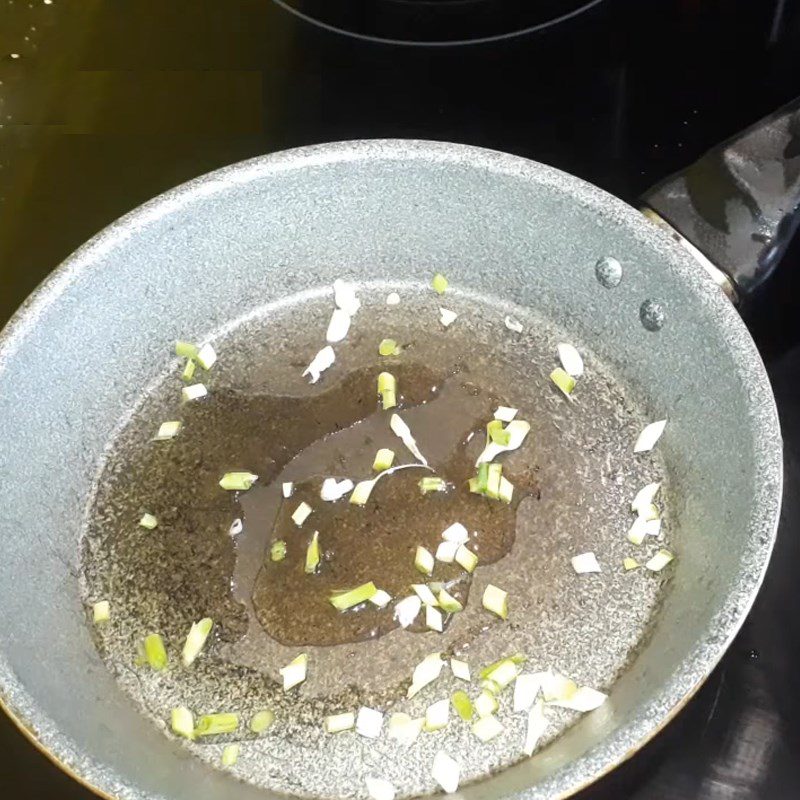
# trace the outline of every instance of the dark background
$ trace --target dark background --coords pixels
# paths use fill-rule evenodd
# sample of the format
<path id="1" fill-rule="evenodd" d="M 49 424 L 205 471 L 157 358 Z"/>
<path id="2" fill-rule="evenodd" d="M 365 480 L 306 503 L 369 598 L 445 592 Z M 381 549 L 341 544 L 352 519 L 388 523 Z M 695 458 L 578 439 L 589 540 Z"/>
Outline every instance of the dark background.
<path id="1" fill-rule="evenodd" d="M 338 139 L 390 136 L 455 140 L 512 152 L 559 166 L 633 202 L 650 186 L 800 93 L 800 3 L 789 0 L 606 0 L 575 16 L 527 34 L 462 46 L 400 46 L 335 33 L 303 20 L 269 0 L 0 0 L 0 324 L 66 255 L 116 217 L 171 186 L 225 164 L 273 150 Z M 799 555 L 796 456 L 800 442 L 797 265 L 800 261 L 796 246 L 780 269 L 776 286 L 749 321 L 772 375 L 787 442 L 787 493 L 776 554 L 754 611 L 726 658 L 687 709 L 650 745 L 580 799 L 688 800 L 795 800 L 800 797 L 800 678 L 794 663 L 800 637 L 800 588 L 795 576 Z M 2 718 L 0 722 L 0 789 L 13 789 L 17 798 L 87 798 L 91 796 L 49 764 Z M 440 2 L 460 19 L 441 27 L 470 37 L 515 28 L 515 18 L 531 27 L 582 5 L 580 0 L 468 0 Z M 393 39 L 419 30 L 415 0 L 326 0 L 327 21 Z M 314 0 L 286 0 L 314 11 Z"/>

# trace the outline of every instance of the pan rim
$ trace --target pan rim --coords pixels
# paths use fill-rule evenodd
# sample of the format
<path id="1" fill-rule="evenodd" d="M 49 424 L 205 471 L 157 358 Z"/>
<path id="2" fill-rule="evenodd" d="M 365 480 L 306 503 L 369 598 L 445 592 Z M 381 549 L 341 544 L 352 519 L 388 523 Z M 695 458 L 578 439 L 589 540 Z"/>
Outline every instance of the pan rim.
<path id="1" fill-rule="evenodd" d="M 749 333 L 735 309 L 690 255 L 625 202 L 578 178 L 548 166 L 517 156 L 470 145 L 423 140 L 371 139 L 314 145 L 260 156 L 215 170 L 178 186 L 150 200 L 110 224 L 63 261 L 31 294 L 0 332 L 0 372 L 38 320 L 78 278 L 90 276 L 98 258 L 151 223 L 202 198 L 281 172 L 335 163 L 381 160 L 422 160 L 431 163 L 456 163 L 490 172 L 513 175 L 554 188 L 592 209 L 617 218 L 644 243 L 657 250 L 727 329 L 728 351 L 740 371 L 750 410 L 749 424 L 756 432 L 753 457 L 762 480 L 755 486 L 747 549 L 743 559 L 752 570 L 743 570 L 717 613 L 716 639 L 696 642 L 665 689 L 648 704 L 634 720 L 616 730 L 578 758 L 566 764 L 535 785 L 513 795 L 519 799 L 566 798 L 605 775 L 644 746 L 684 707 L 717 665 L 741 627 L 762 585 L 777 533 L 783 485 L 783 459 L 778 412 L 763 362 Z M 0 706 L 32 743 L 65 772 L 102 797 L 138 800 L 151 797 L 75 746 L 67 736 L 56 729 L 0 655 Z"/>

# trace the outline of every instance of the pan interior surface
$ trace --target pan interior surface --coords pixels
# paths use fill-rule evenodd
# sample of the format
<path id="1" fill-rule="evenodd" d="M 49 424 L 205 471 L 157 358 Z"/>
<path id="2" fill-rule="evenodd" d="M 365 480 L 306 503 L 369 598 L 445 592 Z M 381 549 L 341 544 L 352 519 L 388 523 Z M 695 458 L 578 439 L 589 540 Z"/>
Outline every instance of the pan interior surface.
<path id="1" fill-rule="evenodd" d="M 782 451 L 775 407 L 759 354 L 736 312 L 684 252 L 625 204 L 568 175 L 521 159 L 470 147 L 427 142 L 381 141 L 334 144 L 278 154 L 228 168 L 171 191 L 114 224 L 70 258 L 24 307 L 0 337 L 0 526 L 5 553 L 0 563 L 0 696 L 22 726 L 75 775 L 119 800 L 252 800 L 288 794 L 329 796 L 352 777 L 333 776 L 338 765 L 383 768 L 385 738 L 370 748 L 347 733 L 322 743 L 318 720 L 329 708 L 367 702 L 392 710 L 419 656 L 464 644 L 472 670 L 525 640 L 533 668 L 552 666 L 611 693 L 604 706 L 578 719 L 555 717 L 548 746 L 532 758 L 518 760 L 520 732 L 509 719 L 507 733 L 480 750 L 461 726 L 420 738 L 424 751 L 463 733 L 464 780 L 494 772 L 461 788 L 462 797 L 546 800 L 571 794 L 630 755 L 662 727 L 715 666 L 752 604 L 771 552 L 780 505 Z M 329 390 L 374 404 L 366 413 L 339 419 L 340 404 L 318 406 L 319 424 L 372 425 L 376 399 L 363 376 L 384 365 L 374 350 L 385 336 L 409 345 L 396 366 L 399 381 L 412 389 L 407 415 L 420 425 L 441 407 L 415 375 L 432 377 L 453 399 L 470 389 L 479 411 L 463 411 L 468 427 L 497 399 L 517 406 L 533 426 L 528 444 L 504 460 L 520 489 L 512 536 L 483 539 L 490 554 L 476 572 L 464 610 L 442 635 L 397 630 L 321 629 L 311 615 L 313 640 L 295 627 L 275 629 L 276 595 L 261 595 L 254 614 L 280 643 L 251 648 L 248 577 L 237 573 L 236 548 L 264 543 L 248 529 L 246 501 L 211 493 L 220 469 L 249 469 L 262 477 L 254 490 L 267 490 L 287 453 L 268 451 L 242 409 L 304 407 Z M 167 707 L 177 700 L 199 713 L 273 702 L 279 722 L 261 741 L 246 741 L 232 775 L 217 769 L 218 743 L 183 745 L 164 733 Z M 630 493 L 650 478 L 664 478 L 665 539 L 677 556 L 662 577 L 615 572 L 624 549 Z M 329 288 L 338 277 L 358 284 L 365 304 L 316 390 L 300 374 L 321 346 L 332 305 Z M 213 342 L 221 357 L 207 377 L 207 400 L 179 407 L 178 364 L 169 348 L 176 339 Z M 569 406 L 546 380 L 562 339 L 579 347 L 588 367 Z M 176 652 L 188 624 L 205 614 L 219 621 L 207 651 L 184 673 Z M 173 668 L 155 677 L 135 666 L 137 643 L 150 631 L 165 634 Z M 479 613 L 480 588 L 490 577 L 509 591 L 512 620 L 503 625 Z M 275 693 L 276 668 L 301 651 L 309 652 L 309 679 L 290 696 Z M 654 454 L 633 460 L 629 443 L 644 421 L 670 420 Z M 596 577 L 569 573 L 570 550 L 596 550 L 604 570 Z M 88 625 L 87 603 L 102 594 L 113 600 L 112 623 L 101 631 Z M 187 424 L 175 440 L 151 443 L 154 424 L 179 417 Z M 622 280 L 599 283 L 595 264 L 608 255 L 621 262 Z M 402 790 L 429 792 L 429 766 L 418 761 Z M 439 301 L 428 287 L 433 273 L 446 274 L 452 288 Z M 433 702 L 452 688 L 444 677 L 413 701 Z M 384 295 L 394 288 L 403 298 L 391 330 Z M 246 525 L 239 543 L 225 537 L 231 521 L 243 511 Z M 161 525 L 149 534 L 135 525 L 145 510 L 160 516 Z M 438 326 L 438 304 L 460 313 L 449 330 Z M 508 313 L 522 321 L 524 333 L 515 337 L 501 322 Z M 172 481 L 148 479 L 165 474 L 167 453 L 179 467 Z M 374 498 L 389 509 L 389 485 L 378 485 Z M 406 493 L 413 478 L 398 472 L 396 487 Z M 298 439 L 299 416 L 280 433 Z M 182 553 L 192 567 L 192 580 L 183 582 Z M 337 751 L 317 762 L 317 745 Z M 400 559 L 391 530 L 389 561 Z M 394 507 L 391 518 L 406 521 L 409 511 Z M 229 428 L 214 410 L 238 419 Z M 411 534 L 437 534 L 408 523 Z M 297 448 L 305 457 L 317 436 Z"/>
<path id="2" fill-rule="evenodd" d="M 234 775 L 280 793 L 329 798 L 364 796 L 366 776 L 388 778 L 404 798 L 437 790 L 429 767 L 438 749 L 452 753 L 462 766 L 462 782 L 474 781 L 521 759 L 528 714 L 512 714 L 512 688 L 501 694 L 503 735 L 483 745 L 457 717 L 443 731 L 423 734 L 412 746 L 363 738 L 355 733 L 325 734 L 323 717 L 365 706 L 423 717 L 426 707 L 461 688 L 478 697 L 478 669 L 511 654 L 526 653 L 529 673 L 554 668 L 581 683 L 609 691 L 648 635 L 668 573 L 624 572 L 622 559 L 632 554 L 644 562 L 665 544 L 663 535 L 636 548 L 624 536 L 633 519 L 629 500 L 653 479 L 669 484 L 666 466 L 657 454 L 633 455 L 632 446 L 647 417 L 616 376 L 582 344 L 587 369 L 570 403 L 548 379 L 566 333 L 535 313 L 514 308 L 522 334 L 505 328 L 506 304 L 449 291 L 445 302 L 460 316 L 447 330 L 439 323 L 439 299 L 429 287 L 400 286 L 401 305 L 386 305 L 387 286 L 365 285 L 360 292 L 363 303 L 332 366 L 314 386 L 300 372 L 321 345 L 334 300 L 329 292 L 261 311 L 216 340 L 219 361 L 204 377 L 210 396 L 181 406 L 179 363 L 152 385 L 114 441 L 100 473 L 82 551 L 86 601 L 110 600 L 114 618 L 95 629 L 101 653 L 124 689 L 158 726 L 165 727 L 171 708 L 184 704 L 198 713 L 235 711 L 243 722 L 235 734 L 196 740 L 188 747 L 215 766 L 231 740 L 243 744 Z M 337 613 L 327 601 L 331 590 L 373 580 L 397 599 L 412 593 L 411 584 L 427 580 L 412 567 L 417 544 L 435 552 L 443 530 L 455 521 L 467 524 L 480 565 L 472 579 L 458 565 L 438 564 L 431 579 L 455 581 L 449 588 L 466 605 L 441 634 L 424 629 L 402 630 L 392 624 L 392 608 Z M 388 428 L 390 413 L 380 410 L 375 380 L 382 369 L 398 376 L 399 411 L 433 468 L 452 481 L 449 492 L 422 496 L 417 487 L 420 471 L 400 471 L 377 484 L 366 508 L 319 500 L 319 483 L 326 476 L 368 479 L 378 447 L 397 449 L 397 464 L 415 460 Z M 518 497 L 510 506 L 469 494 L 465 484 L 485 443 L 485 425 L 498 405 L 512 406 L 533 428 L 524 446 L 502 458 Z M 475 680 L 469 686 L 448 672 L 409 702 L 405 694 L 415 665 L 430 653 L 440 651 L 470 662 Z M 215 634 L 203 656 L 187 670 L 176 659 L 190 624 L 205 615 L 216 620 Z M 138 643 L 151 631 L 163 634 L 174 665 L 162 674 L 135 663 Z M 309 654 L 308 678 L 299 690 L 283 692 L 278 671 L 300 652 Z M 510 618 L 501 622 L 480 606 L 483 589 L 491 582 L 510 593 Z M 220 475 L 235 468 L 259 474 L 259 484 L 237 498 L 219 488 Z M 302 564 L 313 528 L 318 530 L 325 558 L 318 575 L 305 575 Z M 277 721 L 266 736 L 253 736 L 244 727 L 255 711 L 273 709 Z M 569 558 L 593 550 L 604 568 L 600 574 L 576 575 Z M 547 739 L 554 739 L 580 715 L 553 707 Z M 165 419 L 181 419 L 184 428 L 174 441 L 152 441 L 153 433 Z M 300 529 L 287 517 L 303 498 L 316 510 Z M 388 333 L 404 348 L 396 357 L 381 358 L 376 345 Z M 271 564 L 270 543 L 277 538 L 288 543 L 287 559 Z M 144 511 L 155 513 L 160 525 L 151 531 L 137 525 Z M 279 487 L 288 479 L 296 484 L 293 496 L 284 500 Z M 229 535 L 235 519 L 243 520 L 242 533 Z M 664 530 L 669 530 L 668 500 L 664 499 Z"/>

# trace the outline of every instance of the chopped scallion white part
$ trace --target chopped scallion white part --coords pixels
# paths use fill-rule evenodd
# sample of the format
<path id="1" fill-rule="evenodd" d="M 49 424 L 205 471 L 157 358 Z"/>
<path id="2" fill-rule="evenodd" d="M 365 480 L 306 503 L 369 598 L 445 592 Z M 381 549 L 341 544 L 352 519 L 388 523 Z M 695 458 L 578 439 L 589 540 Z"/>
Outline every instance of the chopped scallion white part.
<path id="1" fill-rule="evenodd" d="M 577 684 L 572 680 L 558 673 L 548 672 L 540 673 L 542 680 L 542 692 L 545 701 L 549 703 L 556 701 L 566 701 L 572 698 L 578 689 Z"/>
<path id="2" fill-rule="evenodd" d="M 237 730 L 239 723 L 239 718 L 237 713 L 215 713 L 201 716 L 198 720 L 194 733 L 199 736 L 214 735 L 231 733 Z"/>
<path id="3" fill-rule="evenodd" d="M 511 683 L 516 680 L 520 670 L 516 661 L 512 658 L 507 658 L 500 661 L 481 673 L 484 681 L 489 681 L 493 687 L 497 687 L 495 693 L 505 688 Z M 483 688 L 490 688 L 486 686 Z"/>
<path id="4" fill-rule="evenodd" d="M 308 660 L 308 655 L 304 653 L 299 655 L 286 666 L 278 670 L 283 678 L 283 689 L 286 691 L 298 685 L 306 680 Z"/>
<path id="5" fill-rule="evenodd" d="M 217 360 L 217 355 L 213 347 L 209 344 L 205 344 L 200 348 L 195 357 L 196 361 L 203 369 L 207 371 L 211 369 Z"/>
<path id="6" fill-rule="evenodd" d="M 294 482 L 282 482 L 282 492 L 283 498 L 287 499 L 291 497 L 294 491 Z"/>
<path id="7" fill-rule="evenodd" d="M 475 736 L 483 742 L 486 743 L 503 732 L 504 726 L 492 714 L 478 719 L 472 726 L 472 731 Z"/>
<path id="8" fill-rule="evenodd" d="M 447 279 L 441 273 L 436 273 L 432 280 L 432 288 L 440 295 L 444 293 L 448 287 L 449 283 Z"/>
<path id="9" fill-rule="evenodd" d="M 197 383 L 182 388 L 181 393 L 183 401 L 188 402 L 200 399 L 208 395 L 208 391 L 205 385 L 201 383 Z"/>
<path id="10" fill-rule="evenodd" d="M 412 584 L 412 588 L 418 596 L 422 603 L 428 606 L 437 606 L 438 602 L 432 590 L 426 584 Z"/>
<path id="11" fill-rule="evenodd" d="M 432 776 L 443 790 L 447 793 L 455 793 L 458 789 L 460 778 L 460 766 L 456 761 L 443 751 L 439 751 L 434 758 L 431 772 Z"/>
<path id="12" fill-rule="evenodd" d="M 439 632 L 443 632 L 443 618 L 441 612 L 436 608 L 430 605 L 426 605 L 425 609 L 426 621 L 426 626 L 430 629 Z"/>
<path id="13" fill-rule="evenodd" d="M 535 750 L 548 725 L 548 720 L 544 712 L 543 704 L 541 700 L 537 700 L 534 704 L 529 714 L 526 736 L 523 750 L 527 756 L 531 756 Z"/>
<path id="14" fill-rule="evenodd" d="M 595 573 L 601 572 L 601 568 L 594 553 L 592 552 L 587 552 L 571 558 L 571 563 L 573 568 L 577 574 Z"/>
<path id="15" fill-rule="evenodd" d="M 258 479 L 258 475 L 247 472 L 228 472 L 223 475 L 219 482 L 220 487 L 229 491 L 246 491 L 250 489 L 255 481 Z"/>
<path id="16" fill-rule="evenodd" d="M 391 715 L 388 728 L 388 734 L 389 738 L 395 740 L 404 745 L 409 745 L 417 739 L 422 730 L 424 723 L 424 718 L 412 719 L 407 713 L 399 712 Z"/>
<path id="17" fill-rule="evenodd" d="M 361 306 L 361 303 L 356 294 L 354 285 L 339 279 L 333 282 L 334 296 L 334 300 L 337 307 L 350 315 L 351 317 L 355 315 Z"/>
<path id="18" fill-rule="evenodd" d="M 397 383 L 395 378 L 390 372 L 381 372 L 378 376 L 377 386 L 379 395 L 381 399 L 383 409 L 386 410 L 396 407 L 397 403 L 396 398 L 396 393 Z"/>
<path id="19" fill-rule="evenodd" d="M 408 426 L 396 412 L 390 419 L 390 428 L 401 440 L 406 447 L 422 465 L 427 466 L 428 462 L 420 451 L 414 438 Z"/>
<path id="20" fill-rule="evenodd" d="M 478 556 L 471 551 L 466 546 L 461 545 L 456 552 L 455 560 L 463 569 L 469 573 L 474 572 L 478 562 Z"/>
<path id="21" fill-rule="evenodd" d="M 190 739 L 194 739 L 194 721 L 192 713 L 187 707 L 183 706 L 172 708 L 171 715 L 171 727 L 173 732 L 177 735 Z"/>
<path id="22" fill-rule="evenodd" d="M 427 576 L 431 576 L 433 572 L 435 562 L 433 554 L 425 548 L 419 545 L 416 549 L 414 563 L 416 569 L 423 574 Z"/>
<path id="23" fill-rule="evenodd" d="M 507 423 L 512 421 L 516 416 L 518 412 L 518 409 L 503 406 L 499 406 L 494 413 L 494 419 Z"/>
<path id="24" fill-rule="evenodd" d="M 362 706 L 358 711 L 356 722 L 356 733 L 367 738 L 378 738 L 380 735 L 384 716 L 382 712 L 374 709 Z"/>
<path id="25" fill-rule="evenodd" d="M 297 526 L 301 526 L 312 512 L 313 510 L 311 506 L 303 500 L 295 510 L 292 515 L 292 519 Z"/>
<path id="26" fill-rule="evenodd" d="M 626 571 L 634 570 L 640 567 L 641 565 L 637 560 L 629 557 L 623 558 L 623 566 Z"/>
<path id="27" fill-rule="evenodd" d="M 634 453 L 648 452 L 653 449 L 663 433 L 668 420 L 664 419 L 659 421 L 651 423 L 645 427 L 636 440 L 634 447 Z"/>
<path id="28" fill-rule="evenodd" d="M 401 350 L 397 343 L 394 339 L 383 339 L 379 344 L 379 355 L 383 357 L 396 356 L 400 354 Z"/>
<path id="29" fill-rule="evenodd" d="M 145 513 L 141 518 L 138 525 L 149 530 L 152 530 L 156 528 L 158 524 L 157 518 L 153 515 L 149 513 Z"/>
<path id="30" fill-rule="evenodd" d="M 492 462 L 497 455 L 503 452 L 514 450 L 520 447 L 528 434 L 531 426 L 528 422 L 520 420 L 513 420 L 506 425 L 505 430 L 509 435 L 508 444 L 502 445 L 492 441 L 489 435 L 487 435 L 487 443 L 483 451 L 475 463 L 477 467 L 482 463 Z"/>
<path id="31" fill-rule="evenodd" d="M 187 359 L 187 360 L 181 375 L 182 380 L 187 383 L 193 379 L 196 371 L 196 362 L 191 358 Z"/>
<path id="32" fill-rule="evenodd" d="M 433 492 L 445 491 L 447 487 L 446 482 L 441 477 L 431 476 L 425 476 L 418 483 L 420 490 L 423 494 L 427 494 Z"/>
<path id="33" fill-rule="evenodd" d="M 518 675 L 514 687 L 513 708 L 514 712 L 526 711 L 531 708 L 538 695 L 542 685 L 542 678 L 540 674 L 534 673 L 523 673 Z"/>
<path id="34" fill-rule="evenodd" d="M 231 524 L 229 530 L 229 536 L 234 537 L 241 533 L 243 529 L 243 522 L 240 518 L 236 518 Z"/>
<path id="35" fill-rule="evenodd" d="M 382 471 L 390 468 L 394 462 L 395 452 L 388 448 L 382 448 L 377 451 L 373 464 L 373 470 L 378 471 Z"/>
<path id="36" fill-rule="evenodd" d="M 198 353 L 198 348 L 195 344 L 185 341 L 179 340 L 175 342 L 174 352 L 178 357 L 195 358 Z"/>
<path id="37" fill-rule="evenodd" d="M 508 615 L 508 611 L 507 592 L 489 583 L 486 588 L 483 595 L 482 602 L 484 608 L 500 617 L 501 619 L 506 620 Z"/>
<path id="38" fill-rule="evenodd" d="M 337 501 L 354 489 L 353 481 L 349 479 L 343 479 L 339 481 L 333 478 L 326 478 L 323 482 L 321 487 L 320 496 L 323 501 L 332 502 Z"/>
<path id="39" fill-rule="evenodd" d="M 674 559 L 674 555 L 669 551 L 665 549 L 660 549 L 653 557 L 646 562 L 644 566 L 649 570 L 655 572 L 661 571 L 666 566 Z"/>
<path id="40" fill-rule="evenodd" d="M 191 665 L 200 653 L 213 627 L 213 622 L 211 618 L 203 618 L 199 622 L 193 623 L 187 636 L 182 652 L 182 661 L 184 666 L 187 667 Z"/>
<path id="41" fill-rule="evenodd" d="M 446 528 L 441 534 L 443 541 L 452 542 L 461 545 L 465 544 L 469 538 L 469 534 L 465 526 L 459 522 L 456 522 Z"/>
<path id="42" fill-rule="evenodd" d="M 92 607 L 93 615 L 93 620 L 94 624 L 104 623 L 110 619 L 110 602 L 106 600 L 95 602 Z"/>
<path id="43" fill-rule="evenodd" d="M 158 634 L 149 634 L 144 640 L 144 644 L 145 658 L 152 669 L 156 671 L 162 671 L 168 664 L 168 658 L 162 637 Z"/>
<path id="44" fill-rule="evenodd" d="M 562 368 L 558 367 L 551 372 L 550 375 L 551 380 L 560 391 L 564 394 L 567 399 L 572 400 L 571 395 L 574 390 L 576 383 L 575 379 Z"/>
<path id="45" fill-rule="evenodd" d="M 367 776 L 365 779 L 367 790 L 371 800 L 394 800 L 396 793 L 394 785 L 385 779 L 371 777 Z"/>
<path id="46" fill-rule="evenodd" d="M 397 603 L 394 608 L 393 616 L 403 628 L 409 627 L 415 620 L 421 610 L 422 602 L 419 596 L 414 595 L 405 598 Z"/>
<path id="47" fill-rule="evenodd" d="M 336 307 L 332 313 L 326 333 L 326 340 L 330 343 L 335 343 L 343 340 L 348 333 L 351 322 L 351 316 L 345 311 Z"/>
<path id="48" fill-rule="evenodd" d="M 182 427 L 182 423 L 179 421 L 168 421 L 161 424 L 155 437 L 153 438 L 157 441 L 167 440 L 173 438 L 178 434 Z"/>
<path id="49" fill-rule="evenodd" d="M 333 594 L 329 599 L 332 605 L 339 611 L 344 611 L 361 604 L 370 600 L 377 594 L 378 590 L 374 583 L 370 581 L 353 589 L 340 592 Z"/>
<path id="50" fill-rule="evenodd" d="M 653 503 L 655 497 L 659 491 L 661 484 L 657 482 L 648 484 L 639 491 L 631 503 L 631 510 L 640 515 L 644 513 Z"/>
<path id="51" fill-rule="evenodd" d="M 277 540 L 272 543 L 270 550 L 270 557 L 273 562 L 278 562 L 284 560 L 286 556 L 287 550 L 286 542 L 282 540 Z"/>
<path id="52" fill-rule="evenodd" d="M 224 746 L 221 758 L 222 765 L 226 767 L 232 766 L 237 762 L 240 750 L 240 745 L 237 743 L 231 743 Z"/>
<path id="53" fill-rule="evenodd" d="M 312 574 L 316 572 L 321 560 L 321 555 L 319 543 L 319 531 L 314 531 L 311 541 L 307 547 L 304 571 L 307 574 Z"/>
<path id="54" fill-rule="evenodd" d="M 641 545 L 646 536 L 656 536 L 660 533 L 661 523 L 661 519 L 647 519 L 643 516 L 639 516 L 635 520 L 628 532 L 627 537 L 630 542 L 637 545 Z"/>
<path id="55" fill-rule="evenodd" d="M 307 368 L 302 374 L 304 376 L 310 376 L 310 383 L 315 383 L 319 380 L 321 373 L 329 368 L 335 361 L 335 352 L 331 346 L 327 345 L 316 354 Z"/>
<path id="56" fill-rule="evenodd" d="M 557 699 L 549 702 L 548 705 L 569 709 L 585 713 L 596 709 L 606 701 L 607 695 L 588 686 L 581 686 L 568 699 Z"/>
<path id="57" fill-rule="evenodd" d="M 433 732 L 446 727 L 449 721 L 449 710 L 450 704 L 448 699 L 443 699 L 432 704 L 426 709 L 423 730 L 427 732 Z"/>
<path id="58" fill-rule="evenodd" d="M 453 674 L 456 678 L 469 682 L 471 679 L 469 665 L 465 661 L 453 658 L 450 658 L 450 667 Z"/>
<path id="59" fill-rule="evenodd" d="M 523 325 L 517 320 L 511 316 L 507 315 L 504 320 L 505 327 L 513 332 L 517 333 L 521 333 L 523 330 Z"/>
<path id="60" fill-rule="evenodd" d="M 324 718 L 324 729 L 326 733 L 333 734 L 353 729 L 355 726 L 355 712 L 345 712 L 340 714 L 330 715 Z"/>
<path id="61" fill-rule="evenodd" d="M 457 542 L 443 541 L 438 546 L 436 553 L 436 560 L 446 563 L 453 563 L 455 560 L 455 555 L 460 545 Z"/>
<path id="62" fill-rule="evenodd" d="M 392 598 L 390 594 L 384 590 L 378 589 L 377 591 L 369 600 L 372 604 L 379 608 L 384 608 L 391 602 Z"/>
<path id="63" fill-rule="evenodd" d="M 576 348 L 572 345 L 567 343 L 559 343 L 557 346 L 558 355 L 564 370 L 568 375 L 574 378 L 582 376 L 584 372 L 584 364 L 582 359 Z"/>
<path id="64" fill-rule="evenodd" d="M 514 485 L 503 476 L 501 476 L 499 485 L 498 498 L 505 503 L 510 503 L 513 497 Z"/>
<path id="65" fill-rule="evenodd" d="M 393 292 L 386 296 L 386 304 L 392 306 L 400 304 L 400 297 L 398 293 Z"/>
<path id="66" fill-rule="evenodd" d="M 259 734 L 267 730 L 274 723 L 275 717 L 274 713 L 270 710 L 266 709 L 255 713 L 251 719 L 249 725 L 251 732 Z"/>
<path id="67" fill-rule="evenodd" d="M 494 694 L 484 689 L 474 702 L 475 709 L 479 717 L 485 717 L 495 713 L 499 707 L 499 704 Z"/>
<path id="68" fill-rule="evenodd" d="M 440 322 L 444 327 L 448 327 L 457 319 L 458 315 L 457 313 L 451 310 L 441 307 L 440 308 Z"/>
<path id="69" fill-rule="evenodd" d="M 463 611 L 463 604 L 443 588 L 438 592 L 438 602 L 440 607 L 447 613 L 457 613 Z"/>

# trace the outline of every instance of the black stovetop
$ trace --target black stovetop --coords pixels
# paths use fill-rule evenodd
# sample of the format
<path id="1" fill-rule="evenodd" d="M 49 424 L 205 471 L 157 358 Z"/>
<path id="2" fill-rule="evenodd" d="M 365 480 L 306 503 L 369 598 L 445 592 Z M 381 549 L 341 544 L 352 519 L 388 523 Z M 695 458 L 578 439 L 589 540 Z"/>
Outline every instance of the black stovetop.
<path id="1" fill-rule="evenodd" d="M 455 140 L 512 152 L 550 163 L 593 182 L 631 202 L 656 181 L 694 161 L 703 151 L 800 94 L 800 0 L 637 0 L 281 0 L 0 0 L 0 323 L 6 319 L 38 282 L 75 247 L 117 216 L 176 183 L 231 162 L 273 150 L 335 139 L 393 136 Z M 776 552 L 754 610 L 724 660 L 689 706 L 645 750 L 581 795 L 581 800 L 790 800 L 800 798 L 800 670 L 793 667 L 800 636 L 800 586 L 794 574 L 800 554 L 800 290 L 800 246 L 793 247 L 773 289 L 754 308 L 750 323 L 773 379 L 786 440 L 786 495 Z M 4 719 L 0 720 L 0 787 L 13 788 L 19 798 L 87 798 L 91 796 L 50 765 Z M 538 26 L 533 32 L 462 46 L 388 44 L 371 39 L 477 38 Z M 322 16 L 325 28 L 294 13 Z M 434 28 L 439 6 L 451 16 Z M 331 27 L 345 27 L 358 35 L 337 34 Z"/>

